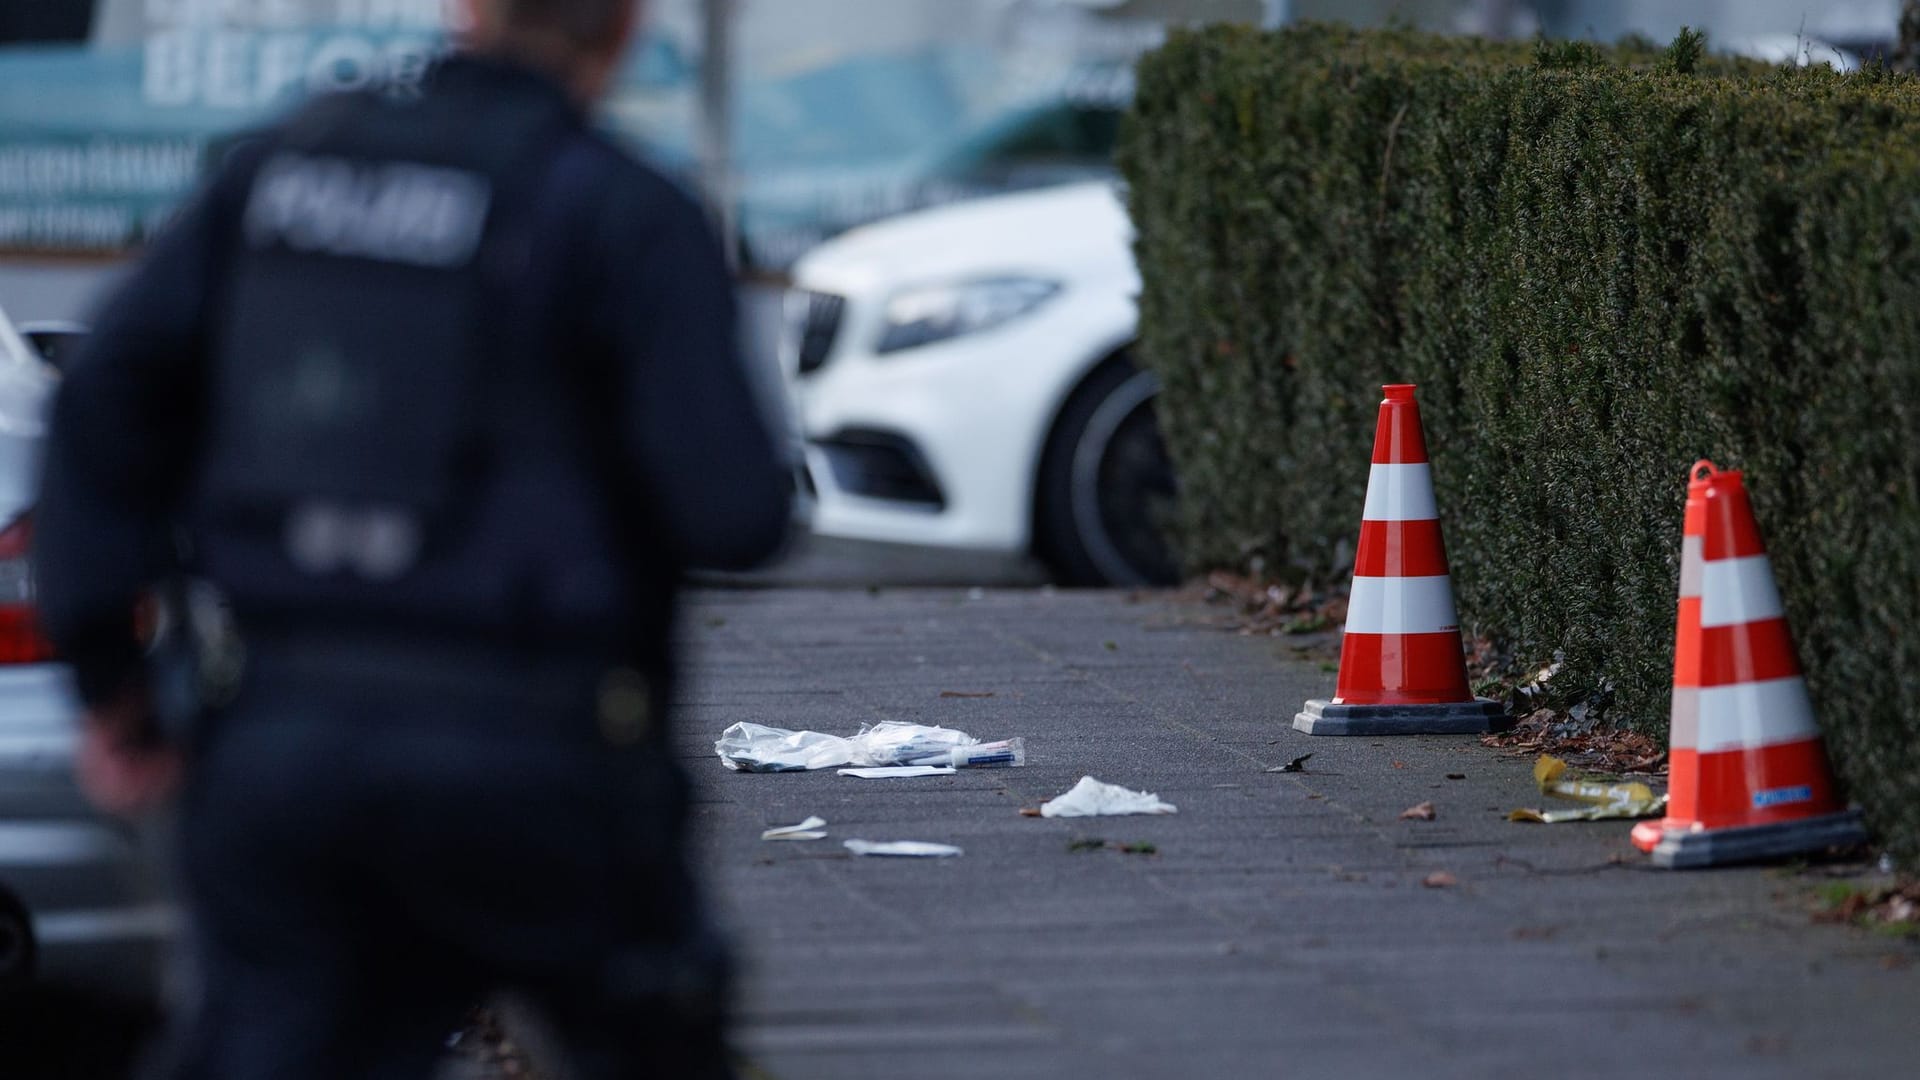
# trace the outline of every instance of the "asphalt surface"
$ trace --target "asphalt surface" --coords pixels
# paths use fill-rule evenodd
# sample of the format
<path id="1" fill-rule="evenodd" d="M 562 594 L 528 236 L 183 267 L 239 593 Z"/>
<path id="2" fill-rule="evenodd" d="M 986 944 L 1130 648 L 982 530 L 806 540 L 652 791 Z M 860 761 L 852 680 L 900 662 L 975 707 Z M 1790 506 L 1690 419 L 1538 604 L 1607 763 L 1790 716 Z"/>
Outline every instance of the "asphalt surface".
<path id="1" fill-rule="evenodd" d="M 1309 738 L 1288 726 L 1302 699 L 1331 691 L 1332 675 L 1279 639 L 1237 637 L 1208 625 L 1212 611 L 1155 597 L 1043 590 L 727 590 L 700 593 L 687 622 L 692 666 L 675 736 L 698 785 L 697 819 L 712 885 L 749 963 L 738 1042 L 753 1078 L 1342 1076 L 1877 1077 L 1911 1075 L 1920 1050 L 1920 948 L 1853 928 L 1813 923 L 1808 908 L 1828 868 L 1655 871 L 1628 845 L 1626 822 L 1542 826 L 1508 823 L 1507 810 L 1541 804 L 1525 759 L 1503 757 L 1469 737 Z M 954 725 L 982 738 L 1024 736 L 1031 765 L 912 780 L 728 773 L 710 743 L 735 720 L 847 733 L 882 718 Z M 1180 808 L 1173 816 L 1061 820 L 1020 816 L 1085 775 L 1156 793 Z M 952 842 L 966 854 L 942 861 L 851 857 L 840 846 L 846 838 Z M 830 840 L 766 843 L 760 831 L 822 815 Z M 1155 854 L 1070 849 L 1085 839 L 1152 844 Z M 1436 821 L 1400 820 L 1402 809 L 1432 800 Z M 1264 771 L 1311 751 L 1305 774 Z M 1435 870 L 1452 874 L 1453 886 L 1422 885 Z"/>

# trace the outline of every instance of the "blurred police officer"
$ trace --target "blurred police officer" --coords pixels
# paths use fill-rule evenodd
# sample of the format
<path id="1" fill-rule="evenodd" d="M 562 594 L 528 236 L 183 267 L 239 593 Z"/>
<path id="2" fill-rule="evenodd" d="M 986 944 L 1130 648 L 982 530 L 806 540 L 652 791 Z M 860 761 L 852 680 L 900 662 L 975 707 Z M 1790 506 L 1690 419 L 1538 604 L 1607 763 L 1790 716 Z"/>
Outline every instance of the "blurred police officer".
<path id="1" fill-rule="evenodd" d="M 663 744 L 676 579 L 687 566 L 746 567 L 778 548 L 789 512 L 781 468 L 737 360 L 731 280 L 701 211 L 681 192 L 591 131 L 585 111 L 607 90 L 637 19 L 635 0 L 469 0 L 465 47 L 408 97 L 358 93 L 321 99 L 237 148 L 104 308 L 57 401 L 37 522 L 45 628 L 75 667 L 88 714 L 79 770 L 95 800 L 124 811 L 152 803 L 181 771 L 181 858 L 201 983 L 173 1050 L 177 1075 L 282 1079 L 422 1076 L 467 1008 L 496 986 L 520 988 L 544 1004 L 584 1076 L 725 1076 L 721 1039 L 722 954 L 703 924 L 683 855 L 684 785 Z M 237 627 L 200 650 L 194 685 L 208 701 L 184 730 L 133 634 L 135 597 L 182 572 L 218 587 Z"/>

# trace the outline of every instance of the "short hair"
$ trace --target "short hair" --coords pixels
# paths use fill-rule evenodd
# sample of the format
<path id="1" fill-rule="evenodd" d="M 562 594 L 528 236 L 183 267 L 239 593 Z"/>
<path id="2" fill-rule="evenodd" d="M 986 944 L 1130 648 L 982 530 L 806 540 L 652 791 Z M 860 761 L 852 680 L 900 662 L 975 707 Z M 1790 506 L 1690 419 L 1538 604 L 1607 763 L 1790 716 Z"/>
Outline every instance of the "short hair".
<path id="1" fill-rule="evenodd" d="M 557 38 L 574 47 L 589 48 L 600 45 L 617 30 L 622 20 L 639 0 L 485 0 L 494 10 L 503 29 L 509 33 L 524 31 Z"/>

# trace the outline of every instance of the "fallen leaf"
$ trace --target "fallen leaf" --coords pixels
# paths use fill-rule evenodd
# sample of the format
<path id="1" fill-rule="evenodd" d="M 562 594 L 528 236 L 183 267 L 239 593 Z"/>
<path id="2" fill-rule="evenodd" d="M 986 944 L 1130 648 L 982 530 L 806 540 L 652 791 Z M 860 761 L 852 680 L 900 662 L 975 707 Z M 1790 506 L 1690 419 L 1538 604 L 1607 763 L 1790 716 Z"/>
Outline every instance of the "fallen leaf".
<path id="1" fill-rule="evenodd" d="M 1395 760 L 1391 762 L 1393 769 L 1404 769 L 1408 767 L 1404 761 Z"/>
<path id="2" fill-rule="evenodd" d="M 1309 753 L 1295 758 L 1283 765 L 1267 769 L 1267 773 L 1296 773 L 1305 772 L 1304 763 L 1312 757 L 1314 753 Z"/>
<path id="3" fill-rule="evenodd" d="M 1449 773 L 1445 775 L 1447 780 L 1462 780 L 1466 778 L 1466 774 L 1462 773 Z"/>
<path id="4" fill-rule="evenodd" d="M 1114 641 L 1109 640 L 1102 643 L 1104 648 L 1109 651 L 1117 651 L 1119 645 Z"/>
<path id="5" fill-rule="evenodd" d="M 1457 878 L 1449 872 L 1441 870 L 1429 874 L 1421 881 L 1424 886 L 1430 888 L 1443 888 L 1457 885 Z"/>
<path id="6" fill-rule="evenodd" d="M 1418 804 L 1403 811 L 1399 816 L 1404 820 L 1433 820 L 1437 817 L 1436 810 L 1433 803 L 1429 801 Z"/>
<path id="7" fill-rule="evenodd" d="M 1144 854 L 1148 855 L 1157 854 L 1157 846 L 1150 842 L 1139 841 L 1120 845 L 1119 851 L 1128 854 Z"/>
<path id="8" fill-rule="evenodd" d="M 1070 841 L 1067 847 L 1067 851 L 1075 853 L 1105 849 L 1106 841 L 1100 838 L 1079 838 Z"/>
<path id="9" fill-rule="evenodd" d="M 991 698 L 995 696 L 995 692 L 979 692 L 944 690 L 938 695 L 942 698 L 951 698 L 974 699 Z"/>

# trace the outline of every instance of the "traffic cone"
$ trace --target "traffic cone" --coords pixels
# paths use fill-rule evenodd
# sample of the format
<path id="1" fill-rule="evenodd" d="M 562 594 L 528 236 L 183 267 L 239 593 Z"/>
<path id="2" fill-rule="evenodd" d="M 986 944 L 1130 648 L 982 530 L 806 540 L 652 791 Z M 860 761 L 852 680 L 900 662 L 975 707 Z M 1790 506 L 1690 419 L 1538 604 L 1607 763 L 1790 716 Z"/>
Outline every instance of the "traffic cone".
<path id="1" fill-rule="evenodd" d="M 1705 459 L 1691 468 L 1684 524 L 1671 717 L 1668 817 L 1634 827 L 1631 841 L 1662 867 L 1695 867 L 1755 860 L 1865 842 L 1859 812 L 1846 809 L 1839 801 L 1765 549 L 1739 471 L 1722 471 Z"/>
<path id="2" fill-rule="evenodd" d="M 1315 735 L 1364 735 L 1483 732 L 1494 729 L 1505 715 L 1501 705 L 1470 693 L 1425 443 L 1412 384 L 1384 385 L 1350 598 L 1335 698 L 1308 700 L 1294 719 L 1294 728 Z"/>

